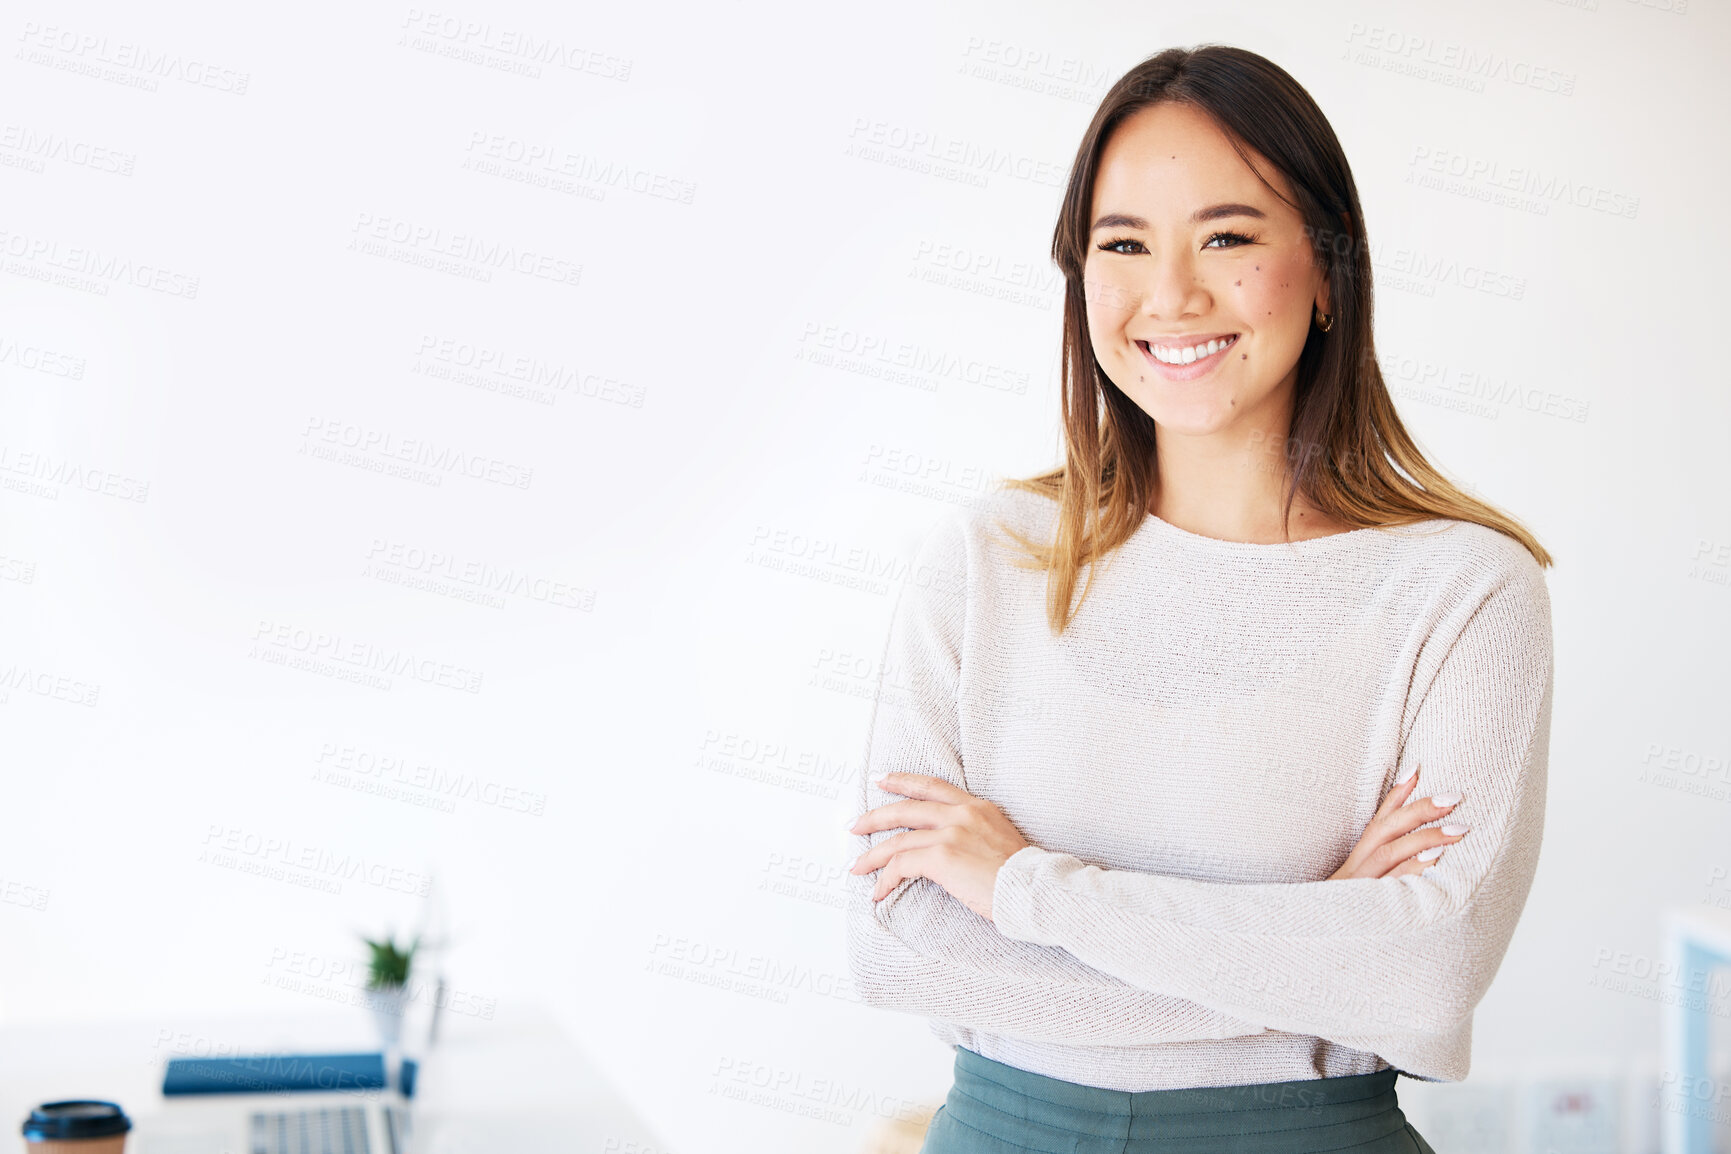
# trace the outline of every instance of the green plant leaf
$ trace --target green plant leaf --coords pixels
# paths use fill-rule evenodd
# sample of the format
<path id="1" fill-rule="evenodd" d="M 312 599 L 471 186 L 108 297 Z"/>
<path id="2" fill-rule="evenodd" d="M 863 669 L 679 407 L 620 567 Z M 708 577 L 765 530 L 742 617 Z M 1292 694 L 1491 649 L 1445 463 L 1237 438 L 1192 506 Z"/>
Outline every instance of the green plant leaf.
<path id="1" fill-rule="evenodd" d="M 393 933 L 378 940 L 360 936 L 370 952 L 369 963 L 368 989 L 384 989 L 406 985 L 412 966 L 414 956 L 420 945 L 419 935 L 401 948 L 397 945 Z"/>

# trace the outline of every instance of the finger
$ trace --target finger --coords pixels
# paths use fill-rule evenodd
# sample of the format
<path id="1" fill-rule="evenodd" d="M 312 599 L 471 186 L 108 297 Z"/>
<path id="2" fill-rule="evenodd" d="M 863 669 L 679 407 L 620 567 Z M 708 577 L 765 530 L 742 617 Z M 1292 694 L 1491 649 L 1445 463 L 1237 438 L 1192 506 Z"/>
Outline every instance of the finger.
<path id="1" fill-rule="evenodd" d="M 936 842 L 941 835 L 939 831 L 921 829 L 897 834 L 883 840 L 862 853 L 849 867 L 849 873 L 864 874 L 880 868 L 897 854 Z"/>
<path id="2" fill-rule="evenodd" d="M 901 868 L 902 864 L 893 859 L 879 871 L 870 896 L 874 903 L 880 901 L 896 888 L 907 876 Z"/>
<path id="3" fill-rule="evenodd" d="M 882 840 L 859 854 L 848 866 L 848 872 L 857 875 L 868 873 L 879 868 L 893 855 L 900 840 L 906 834 L 896 834 Z"/>
<path id="4" fill-rule="evenodd" d="M 1415 800 L 1401 807 L 1393 813 L 1380 819 L 1380 826 L 1376 840 L 1385 842 L 1447 815 L 1455 808 L 1459 800 L 1458 795 L 1445 794 Z"/>
<path id="5" fill-rule="evenodd" d="M 863 834 L 900 827 L 919 828 L 934 828 L 952 818 L 954 807 L 948 803 L 934 801 L 910 800 L 890 803 L 867 811 L 856 822 L 852 828 L 854 833 Z"/>
<path id="6" fill-rule="evenodd" d="M 1456 823 L 1439 827 L 1428 827 L 1396 839 L 1380 847 L 1373 859 L 1374 864 L 1384 865 L 1391 869 L 1425 851 L 1441 846 L 1451 845 L 1459 841 L 1470 831 L 1467 827 Z"/>
<path id="7" fill-rule="evenodd" d="M 1436 860 L 1426 861 L 1420 861 L 1415 857 L 1404 862 L 1383 876 L 1386 878 L 1406 876 L 1414 874 L 1420 874 L 1437 864 Z"/>
<path id="8" fill-rule="evenodd" d="M 1391 788 L 1335 876 L 1358 876 L 1360 868 L 1385 843 L 1430 819 L 1405 820 L 1400 816 L 1404 801 L 1416 787 L 1422 764 L 1415 763 L 1412 771 L 1405 779 Z M 1409 812 L 1404 818 L 1412 819 Z"/>
<path id="9" fill-rule="evenodd" d="M 1391 813 L 1402 805 L 1415 787 L 1422 767 L 1415 767 L 1413 773 L 1403 782 L 1396 783 L 1390 790 L 1373 816 L 1373 820 Z"/>
<path id="10" fill-rule="evenodd" d="M 921 845 L 896 852 L 882 867 L 872 893 L 872 901 L 877 902 L 889 894 L 903 880 L 923 878 L 929 876 L 926 871 L 931 867 L 931 846 Z"/>
<path id="11" fill-rule="evenodd" d="M 890 771 L 872 780 L 874 785 L 884 791 L 911 797 L 955 803 L 974 796 L 945 779 L 932 775 L 900 771 Z"/>

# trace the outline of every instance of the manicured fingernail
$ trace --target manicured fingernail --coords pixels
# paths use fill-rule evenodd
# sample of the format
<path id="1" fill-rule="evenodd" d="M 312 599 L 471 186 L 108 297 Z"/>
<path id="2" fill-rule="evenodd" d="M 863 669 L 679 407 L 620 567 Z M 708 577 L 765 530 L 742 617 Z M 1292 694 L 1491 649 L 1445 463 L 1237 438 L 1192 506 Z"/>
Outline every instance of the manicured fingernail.
<path id="1" fill-rule="evenodd" d="M 869 779 L 874 784 L 882 783 L 887 777 L 889 773 L 883 772 Z"/>
<path id="2" fill-rule="evenodd" d="M 1456 836 L 1463 835 L 1470 830 L 1469 826 L 1456 823 L 1450 823 L 1440 827 L 1441 832 L 1446 836 Z"/>
<path id="3" fill-rule="evenodd" d="M 854 832 L 854 827 L 858 824 L 858 819 L 854 819 L 847 822 L 844 828 L 846 832 Z"/>
<path id="4" fill-rule="evenodd" d="M 1419 860 L 1427 862 L 1432 861 L 1439 857 L 1446 847 L 1444 846 L 1436 846 L 1420 852 L 1414 856 Z"/>
<path id="5" fill-rule="evenodd" d="M 1441 807 L 1450 807 L 1458 803 L 1461 799 L 1461 794 L 1457 793 L 1448 793 L 1440 795 L 1436 795 L 1432 797 L 1433 803 Z"/>
<path id="6" fill-rule="evenodd" d="M 1399 773 L 1394 782 L 1395 785 L 1400 785 L 1411 779 L 1418 770 L 1419 765 L 1415 762 L 1410 764 Z"/>
<path id="7" fill-rule="evenodd" d="M 858 865 L 860 859 L 857 857 L 850 862 L 848 868 L 850 872 L 854 871 Z"/>

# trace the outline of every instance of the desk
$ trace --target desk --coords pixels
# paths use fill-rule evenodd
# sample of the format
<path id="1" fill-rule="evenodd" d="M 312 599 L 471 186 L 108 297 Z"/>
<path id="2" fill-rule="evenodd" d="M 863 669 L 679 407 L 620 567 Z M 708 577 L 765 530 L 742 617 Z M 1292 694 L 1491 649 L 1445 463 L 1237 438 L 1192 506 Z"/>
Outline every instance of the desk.
<path id="1" fill-rule="evenodd" d="M 501 1004 L 493 1020 L 446 1016 L 437 1047 L 423 1056 L 415 1096 L 416 1154 L 669 1154 L 665 1145 L 608 1082 L 590 1058 L 543 1011 Z M 341 1052 L 379 1049 L 368 1019 L 352 1010 L 333 1012 L 321 1008 L 291 1017 L 175 1015 L 153 1020 L 0 1028 L 0 1153 L 23 1149 L 19 1129 L 30 1108 L 46 1100 L 83 1097 L 117 1101 L 140 1125 L 165 1105 L 160 1091 L 164 1061 L 171 1057 L 243 1052 Z"/>

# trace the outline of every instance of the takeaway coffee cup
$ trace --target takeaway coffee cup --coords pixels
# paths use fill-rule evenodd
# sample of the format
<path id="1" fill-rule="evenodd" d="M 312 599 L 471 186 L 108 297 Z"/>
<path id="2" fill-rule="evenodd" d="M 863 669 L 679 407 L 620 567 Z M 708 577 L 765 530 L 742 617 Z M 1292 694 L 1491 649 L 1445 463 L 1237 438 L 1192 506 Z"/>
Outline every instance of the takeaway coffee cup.
<path id="1" fill-rule="evenodd" d="M 126 1137 L 132 1123 L 119 1106 L 111 1102 L 84 1100 L 70 1100 L 46 1103 L 34 1109 L 23 1125 L 24 1149 L 28 1154 L 122 1154 Z"/>

